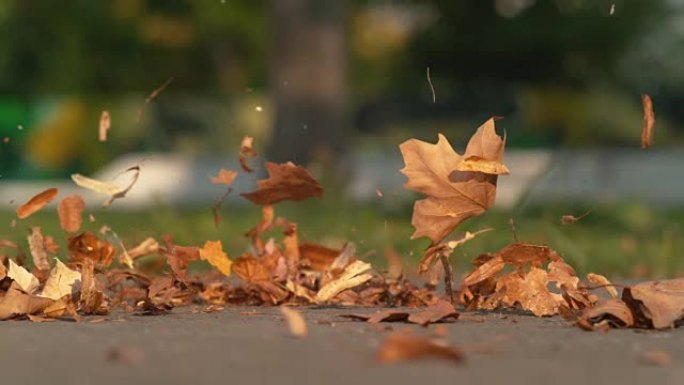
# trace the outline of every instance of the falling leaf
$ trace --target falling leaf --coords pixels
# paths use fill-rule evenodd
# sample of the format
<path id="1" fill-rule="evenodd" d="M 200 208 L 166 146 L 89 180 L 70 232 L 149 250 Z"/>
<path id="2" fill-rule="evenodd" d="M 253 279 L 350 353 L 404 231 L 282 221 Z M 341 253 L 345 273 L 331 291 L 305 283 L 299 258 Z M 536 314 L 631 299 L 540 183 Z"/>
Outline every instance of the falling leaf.
<path id="1" fill-rule="evenodd" d="M 265 166 L 270 178 L 258 181 L 258 189 L 254 192 L 240 194 L 257 205 L 271 205 L 286 200 L 297 201 L 301 201 L 311 197 L 321 197 L 323 193 L 323 189 L 317 181 L 302 166 L 297 166 L 290 162 L 279 164 L 270 162 L 266 162 Z"/>
<path id="2" fill-rule="evenodd" d="M 41 231 L 41 227 L 31 227 L 28 238 L 28 243 L 30 252 L 33 258 L 33 263 L 35 267 L 39 270 L 45 271 L 50 270 L 50 266 L 45 245 L 45 241 Z"/>
<path id="3" fill-rule="evenodd" d="M 642 145 L 642 149 L 646 149 L 650 147 L 652 143 L 653 130 L 655 125 L 655 116 L 652 102 L 651 97 L 647 94 L 642 94 L 643 114 L 643 125 L 641 139 Z"/>
<path id="4" fill-rule="evenodd" d="M 39 296 L 52 299 L 57 300 L 65 296 L 74 294 L 76 292 L 80 291 L 81 277 L 81 273 L 70 269 L 59 260 L 55 258 L 56 264 L 54 268 L 52 269 L 43 289 L 39 295 Z"/>
<path id="5" fill-rule="evenodd" d="M 463 286 L 471 286 L 477 284 L 495 276 L 498 272 L 504 269 L 505 263 L 501 256 L 495 256 L 479 266 L 465 277 L 463 280 Z"/>
<path id="6" fill-rule="evenodd" d="M 54 188 L 50 188 L 32 197 L 28 202 L 27 202 L 16 209 L 16 214 L 19 219 L 24 219 L 41 210 L 55 198 L 58 193 L 58 189 Z"/>
<path id="7" fill-rule="evenodd" d="M 166 88 L 171 84 L 174 79 L 173 77 L 170 77 L 161 85 L 157 88 L 151 92 L 145 100 L 143 106 L 138 110 L 137 115 L 137 122 L 139 123 L 143 116 L 145 110 L 148 105 Z"/>
<path id="8" fill-rule="evenodd" d="M 457 363 L 461 363 L 465 358 L 462 352 L 456 348 L 439 344 L 427 338 L 404 332 L 396 332 L 391 334 L 384 340 L 379 349 L 377 355 L 377 360 L 382 363 L 395 363 L 418 359 L 437 358 L 448 360 Z"/>
<path id="9" fill-rule="evenodd" d="M 604 276 L 598 274 L 590 273 L 587 276 L 587 280 L 596 285 L 602 285 L 612 298 L 618 298 L 618 292 L 608 279 Z"/>
<path id="10" fill-rule="evenodd" d="M 223 184 L 228 186 L 232 184 L 238 174 L 236 171 L 228 170 L 224 168 L 221 168 L 216 176 L 212 177 L 211 180 L 213 184 Z"/>
<path id="11" fill-rule="evenodd" d="M 291 334 L 296 337 L 306 337 L 308 333 L 306 322 L 300 311 L 284 306 L 281 306 L 280 309 L 282 314 L 288 325 L 289 330 Z"/>
<path id="12" fill-rule="evenodd" d="M 563 215 L 561 218 L 561 223 L 564 224 L 569 224 L 577 222 L 585 217 L 591 213 L 591 210 L 590 210 L 578 217 L 569 214 L 567 215 Z"/>
<path id="13" fill-rule="evenodd" d="M 662 350 L 651 350 L 653 351 L 648 351 L 642 354 L 639 360 L 642 363 L 648 365 L 664 367 L 670 366 L 673 362 L 673 359 L 670 353 Z"/>
<path id="14" fill-rule="evenodd" d="M 3 297 L 0 298 L 0 320 L 6 320 L 20 316 L 42 312 L 45 308 L 52 304 L 54 301 L 48 298 L 37 297 L 26 293 L 19 285 L 17 281 L 14 281 L 11 285 Z"/>
<path id="15" fill-rule="evenodd" d="M 421 259 L 419 266 L 419 273 L 422 274 L 428 271 L 433 264 L 443 255 L 448 256 L 459 246 L 473 239 L 480 234 L 493 230 L 493 228 L 486 228 L 472 233 L 468 231 L 459 235 L 456 239 L 441 243 L 432 247 L 428 248 Z"/>
<path id="16" fill-rule="evenodd" d="M 83 221 L 82 214 L 85 207 L 85 203 L 80 195 L 76 194 L 64 198 L 60 201 L 57 207 L 57 211 L 59 218 L 61 228 L 66 231 L 72 233 L 79 231 Z"/>
<path id="17" fill-rule="evenodd" d="M 98 137 L 100 142 L 106 142 L 107 140 L 108 132 L 111 126 L 111 120 L 110 116 L 109 111 L 103 110 L 100 117 L 99 126 Z"/>
<path id="18" fill-rule="evenodd" d="M 12 279 L 18 286 L 21 290 L 28 294 L 33 294 L 38 288 L 40 284 L 38 279 L 34 275 L 29 272 L 23 267 L 18 265 L 11 259 L 9 261 L 9 268 L 7 272 L 7 277 Z"/>
<path id="19" fill-rule="evenodd" d="M 337 278 L 329 282 L 319 290 L 316 296 L 316 302 L 325 302 L 333 298 L 342 291 L 358 286 L 366 282 L 372 278 L 372 274 L 368 273 L 371 269 L 371 264 L 360 261 L 355 261 L 346 267 L 343 273 Z"/>
<path id="20" fill-rule="evenodd" d="M 270 281 L 271 277 L 271 274 L 268 268 L 263 265 L 260 261 L 253 257 L 249 256 L 244 256 L 237 259 L 232 266 L 232 272 L 242 280 L 249 283 L 253 283 L 265 281 Z"/>
<path id="21" fill-rule="evenodd" d="M 102 291 L 98 287 L 94 269 L 94 262 L 90 259 L 84 259 L 81 268 L 81 283 L 79 305 L 80 310 L 86 314 L 97 314 L 106 313 L 108 310 L 106 306 L 106 297 Z"/>
<path id="22" fill-rule="evenodd" d="M 200 258 L 207 261 L 224 275 L 229 276 L 231 272 L 231 266 L 232 262 L 223 250 L 221 241 L 206 241 L 203 247 L 199 250 Z"/>
<path id="23" fill-rule="evenodd" d="M 133 174 L 131 180 L 127 186 L 122 187 L 115 184 L 94 179 L 78 174 L 72 174 L 71 177 L 75 184 L 83 188 L 102 194 L 111 196 L 108 200 L 104 202 L 103 206 L 109 206 L 117 199 L 124 198 L 126 195 L 132 188 L 138 180 L 140 173 L 140 166 L 134 166 L 125 170 L 123 173 L 127 173 L 132 172 Z"/>
<path id="24" fill-rule="evenodd" d="M 134 260 L 141 257 L 149 255 L 157 254 L 159 250 L 159 244 L 153 237 L 148 237 L 139 244 L 132 248 L 128 250 L 128 254 L 131 259 Z"/>
<path id="25" fill-rule="evenodd" d="M 645 323 L 637 325 L 643 327 L 651 327 L 657 329 L 671 328 L 684 323 L 684 278 L 667 280 L 643 282 L 630 287 L 626 287 L 623 291 L 622 298 L 633 311 L 638 320 L 644 319 Z"/>
<path id="26" fill-rule="evenodd" d="M 483 124 L 472 137 L 463 156 L 456 153 L 444 136 L 440 134 L 437 144 L 431 144 L 414 139 L 410 139 L 399 146 L 405 162 L 405 167 L 400 171 L 407 176 L 406 188 L 425 194 L 428 198 L 417 201 L 414 206 L 412 223 L 416 230 L 411 238 L 427 236 L 436 244 L 446 237 L 450 232 L 468 218 L 482 214 L 493 205 L 496 193 L 497 175 L 470 171 L 458 171 L 459 164 L 464 160 L 474 157 L 493 162 L 501 162 L 503 157 L 505 141 L 495 133 L 494 119 L 492 118 Z"/>
<path id="27" fill-rule="evenodd" d="M 103 267 L 108 267 L 112 262 L 116 251 L 113 245 L 108 242 L 101 240 L 96 236 L 89 232 L 85 232 L 76 236 L 68 238 L 68 248 L 71 254 L 70 262 L 78 262 L 87 259 L 91 259 L 97 264 Z"/>
<path id="28" fill-rule="evenodd" d="M 375 192 L 375 193 L 378 198 L 382 198 L 383 197 L 383 193 L 380 189 L 376 189 Z"/>
<path id="29" fill-rule="evenodd" d="M 240 148 L 239 157 L 239 162 L 243 170 L 250 173 L 254 171 L 247 163 L 247 160 L 255 157 L 256 155 L 255 150 L 254 152 L 253 146 L 254 138 L 250 136 L 245 136 L 242 140 Z"/>

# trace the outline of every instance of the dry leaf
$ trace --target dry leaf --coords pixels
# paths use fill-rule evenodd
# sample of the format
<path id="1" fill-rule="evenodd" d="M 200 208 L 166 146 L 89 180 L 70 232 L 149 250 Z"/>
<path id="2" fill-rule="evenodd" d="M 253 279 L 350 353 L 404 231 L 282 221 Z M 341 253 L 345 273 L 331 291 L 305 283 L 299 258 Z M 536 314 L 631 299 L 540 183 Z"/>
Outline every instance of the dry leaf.
<path id="1" fill-rule="evenodd" d="M 58 193 L 58 189 L 54 188 L 50 188 L 32 197 L 29 201 L 28 201 L 16 209 L 16 214 L 19 219 L 24 219 L 41 210 L 48 204 L 56 197 Z"/>
<path id="2" fill-rule="evenodd" d="M 221 241 L 206 241 L 203 247 L 199 250 L 200 258 L 207 261 L 224 275 L 229 276 L 231 272 L 231 266 L 232 262 L 223 250 Z"/>
<path id="3" fill-rule="evenodd" d="M 422 274 L 426 273 L 438 260 L 442 256 L 450 256 L 457 247 L 473 239 L 480 234 L 493 230 L 493 228 L 486 228 L 472 233 L 468 231 L 459 235 L 456 239 L 446 242 L 440 243 L 427 249 L 419 264 L 419 273 Z"/>
<path id="4" fill-rule="evenodd" d="M 330 281 L 320 289 L 316 296 L 316 301 L 320 303 L 325 302 L 333 298 L 341 292 L 348 289 L 358 286 L 366 282 L 372 278 L 372 274 L 368 273 L 371 269 L 371 264 L 360 261 L 355 261 L 346 267 L 343 273 L 338 277 Z"/>
<path id="5" fill-rule="evenodd" d="M 660 350 L 654 350 L 643 353 L 640 358 L 640 362 L 644 364 L 649 365 L 664 367 L 670 366 L 672 364 L 673 360 L 672 356 L 668 352 Z"/>
<path id="6" fill-rule="evenodd" d="M 643 123 L 641 139 L 642 145 L 642 149 L 646 149 L 650 147 L 652 143 L 653 130 L 655 125 L 655 116 L 652 102 L 651 97 L 647 94 L 642 94 L 643 116 Z"/>
<path id="7" fill-rule="evenodd" d="M 305 243 L 300 245 L 299 246 L 299 251 L 300 259 L 311 269 L 315 271 L 321 272 L 325 271 L 340 254 L 341 250 L 329 248 L 321 245 L 309 243 Z"/>
<path id="8" fill-rule="evenodd" d="M 17 284 L 19 289 L 28 294 L 33 294 L 38 288 L 40 284 L 38 279 L 34 275 L 29 272 L 23 267 L 18 265 L 11 259 L 9 259 L 9 268 L 7 272 L 7 277 L 12 279 Z"/>
<path id="9" fill-rule="evenodd" d="M 479 283 L 493 277 L 500 271 L 505 267 L 505 263 L 500 255 L 490 259 L 484 263 L 479 266 L 465 277 L 463 281 L 463 286 L 471 286 Z"/>
<path id="10" fill-rule="evenodd" d="M 237 259 L 232 266 L 232 272 L 242 280 L 248 283 L 253 283 L 267 281 L 271 281 L 271 275 L 270 270 L 254 257 L 248 256 L 244 256 Z"/>
<path id="11" fill-rule="evenodd" d="M 302 315 L 299 311 L 285 306 L 281 306 L 280 309 L 282 314 L 288 325 L 289 330 L 292 335 L 296 337 L 306 337 L 308 333 L 307 325 Z"/>
<path id="12" fill-rule="evenodd" d="M 578 325 L 584 329 L 593 330 L 595 325 L 605 323 L 613 327 L 632 327 L 635 321 L 631 310 L 622 300 L 616 299 L 609 299 L 597 302 L 593 307 L 585 310 L 578 321 Z"/>
<path id="13" fill-rule="evenodd" d="M 127 251 L 129 257 L 133 260 L 144 256 L 156 254 L 159 252 L 159 244 L 153 237 L 148 237 L 139 244 L 132 248 Z"/>
<path id="14" fill-rule="evenodd" d="M 81 280 L 81 273 L 70 269 L 63 264 L 59 259 L 55 258 L 56 264 L 54 268 L 52 269 L 44 287 L 39 296 L 56 300 L 68 295 L 72 295 L 80 290 Z"/>
<path id="15" fill-rule="evenodd" d="M 239 162 L 243 170 L 247 172 L 251 172 L 255 171 L 247 165 L 247 159 L 255 158 L 256 154 L 253 148 L 253 144 L 254 138 L 249 136 L 245 136 L 242 140 L 240 148 L 239 157 Z"/>
<path id="16" fill-rule="evenodd" d="M 445 359 L 457 363 L 464 361 L 464 356 L 462 352 L 455 348 L 439 344 L 427 338 L 404 332 L 396 332 L 389 335 L 384 341 L 380 347 L 377 354 L 377 360 L 382 363 L 396 363 L 410 360 L 430 358 L 436 358 Z"/>
<path id="17" fill-rule="evenodd" d="M 86 314 L 100 314 L 105 313 L 109 310 L 106 307 L 106 298 L 103 292 L 98 289 L 94 269 L 94 262 L 90 259 L 85 259 L 82 264 L 81 271 L 81 279 L 82 277 L 79 305 L 81 311 Z"/>
<path id="18" fill-rule="evenodd" d="M 76 232 L 79 230 L 82 224 L 82 213 L 85 207 L 85 203 L 80 195 L 76 194 L 64 198 L 59 203 L 57 207 L 57 212 L 59 217 L 61 229 L 71 233 Z"/>
<path id="19" fill-rule="evenodd" d="M 470 172 L 480 172 L 493 175 L 508 175 L 510 172 L 506 166 L 498 160 L 490 160 L 477 156 L 473 156 L 461 160 L 457 166 L 457 171 Z"/>
<path id="20" fill-rule="evenodd" d="M 216 176 L 212 177 L 211 180 L 213 184 L 221 184 L 229 186 L 233 183 L 238 174 L 236 171 L 229 170 L 221 168 Z"/>
<path id="21" fill-rule="evenodd" d="M 31 254 L 33 259 L 33 263 L 36 269 L 45 271 L 50 270 L 50 266 L 45 245 L 45 240 L 41 232 L 41 227 L 32 227 L 29 234 L 28 239 L 28 243 Z"/>
<path id="22" fill-rule="evenodd" d="M 84 232 L 77 236 L 68 238 L 68 248 L 71 254 L 70 262 L 79 262 L 85 259 L 90 259 L 100 266 L 107 267 L 112 263 L 116 251 L 113 245 L 108 242 L 101 240 L 96 236 L 89 232 Z"/>
<path id="23" fill-rule="evenodd" d="M 267 161 L 265 165 L 269 175 L 268 179 L 257 181 L 258 189 L 254 192 L 240 194 L 245 198 L 259 205 L 271 205 L 285 200 L 298 201 L 304 200 L 311 197 L 321 197 L 323 193 L 323 189 L 315 179 L 302 166 L 297 166 L 290 162 L 278 164 Z"/>
<path id="24" fill-rule="evenodd" d="M 462 160 L 477 157 L 484 161 L 501 162 L 503 157 L 505 142 L 495 133 L 494 119 L 489 119 L 477 131 L 470 140 L 463 157 L 455 152 L 445 137 L 440 134 L 437 144 L 431 144 L 414 139 L 410 139 L 399 146 L 405 162 L 405 167 L 400 171 L 407 176 L 406 188 L 425 194 L 428 198 L 417 201 L 414 206 L 412 223 L 416 230 L 411 238 L 428 237 L 436 244 L 446 237 L 451 231 L 468 218 L 482 214 L 493 205 L 495 199 L 497 176 L 481 172 L 457 171 Z"/>
<path id="25" fill-rule="evenodd" d="M 561 223 L 564 224 L 569 224 L 574 223 L 582 219 L 592 212 L 590 210 L 578 217 L 569 214 L 567 215 L 563 215 L 561 218 Z"/>
<path id="26" fill-rule="evenodd" d="M 143 116 L 145 110 L 148 105 L 167 87 L 171 84 L 174 79 L 173 77 L 169 77 L 162 85 L 152 91 L 145 100 L 143 106 L 141 106 L 137 113 L 137 122 L 140 122 Z"/>
<path id="27" fill-rule="evenodd" d="M 42 312 L 45 308 L 51 305 L 54 301 L 50 299 L 35 296 L 28 294 L 18 286 L 17 280 L 11 284 L 11 285 L 3 297 L 0 298 L 0 320 L 6 320 L 20 316 Z"/>
<path id="28" fill-rule="evenodd" d="M 107 141 L 108 132 L 111 126 L 111 120 L 109 112 L 107 110 L 103 110 L 100 117 L 98 135 L 99 142 L 103 142 Z"/>
<path id="29" fill-rule="evenodd" d="M 671 328 L 680 325 L 684 322 L 684 278 L 667 280 L 643 282 L 633 286 L 624 288 L 622 298 L 632 310 L 635 314 L 635 318 L 640 321 L 636 326 L 643 327 L 651 327 L 657 329 Z"/>
<path id="30" fill-rule="evenodd" d="M 598 274 L 590 273 L 587 276 L 587 280 L 593 284 L 603 286 L 604 288 L 612 298 L 618 298 L 618 293 L 616 289 L 608 279 L 604 276 Z"/>
<path id="31" fill-rule="evenodd" d="M 103 206 L 109 206 L 117 199 L 124 198 L 126 194 L 130 191 L 137 181 L 140 174 L 140 166 L 134 166 L 125 170 L 123 173 L 128 173 L 132 171 L 133 175 L 128 185 L 122 187 L 115 184 L 94 179 L 78 174 L 72 174 L 71 177 L 75 184 L 76 184 L 80 187 L 102 194 L 111 196 L 108 200 L 104 202 Z"/>

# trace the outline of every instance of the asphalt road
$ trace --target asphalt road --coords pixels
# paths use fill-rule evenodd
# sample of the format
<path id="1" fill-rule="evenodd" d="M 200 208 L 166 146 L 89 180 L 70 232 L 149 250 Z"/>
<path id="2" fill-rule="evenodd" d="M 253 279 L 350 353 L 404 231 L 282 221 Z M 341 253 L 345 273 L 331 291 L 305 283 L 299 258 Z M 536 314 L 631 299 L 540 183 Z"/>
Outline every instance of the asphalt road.
<path id="1" fill-rule="evenodd" d="M 606 334 L 582 331 L 559 318 L 538 318 L 512 313 L 468 314 L 457 322 L 445 325 L 446 340 L 465 351 L 466 359 L 461 365 L 433 359 L 384 366 L 374 361 L 377 348 L 390 331 L 380 327 L 340 318 L 339 314 L 353 312 L 373 312 L 377 309 L 353 309 L 307 308 L 303 310 L 309 329 L 309 336 L 300 339 L 291 336 L 277 308 L 227 308 L 220 313 L 193 313 L 188 309 L 177 309 L 171 315 L 155 316 L 112 315 L 107 322 L 96 323 L 7 321 L 0 323 L 0 384 L 128 385 L 139 384 L 380 384 L 402 385 L 447 384 L 555 384 L 684 384 L 684 329 L 660 332 L 624 330 L 615 330 Z M 665 351 L 673 360 L 668 367 L 655 366 L 644 361 L 644 355 L 654 351 Z M 427 328 L 395 323 L 386 325 L 397 331 L 409 329 L 430 335 L 436 332 L 435 324 Z"/>

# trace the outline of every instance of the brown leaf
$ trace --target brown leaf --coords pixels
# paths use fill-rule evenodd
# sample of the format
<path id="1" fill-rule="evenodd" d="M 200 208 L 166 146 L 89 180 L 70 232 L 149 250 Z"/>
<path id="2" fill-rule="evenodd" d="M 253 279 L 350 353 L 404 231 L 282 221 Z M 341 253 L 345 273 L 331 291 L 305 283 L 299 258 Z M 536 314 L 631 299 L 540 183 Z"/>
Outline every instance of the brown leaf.
<path id="1" fill-rule="evenodd" d="M 650 147 L 652 143 L 653 130 L 655 125 L 655 116 L 652 102 L 651 97 L 647 94 L 642 94 L 643 116 L 643 123 L 641 139 L 642 145 L 642 149 L 646 149 Z"/>
<path id="2" fill-rule="evenodd" d="M 5 320 L 30 314 L 35 314 L 43 311 L 48 306 L 50 305 L 55 301 L 48 298 L 44 298 L 36 296 L 30 295 L 23 291 L 16 282 L 13 282 L 5 295 L 0 300 L 0 320 Z"/>
<path id="3" fill-rule="evenodd" d="M 103 110 L 100 117 L 98 134 L 98 138 L 100 142 L 106 142 L 107 140 L 108 132 L 111 126 L 111 120 L 110 116 L 109 111 Z"/>
<path id="4" fill-rule="evenodd" d="M 320 288 L 316 296 L 316 301 L 320 303 L 326 302 L 345 290 L 353 288 L 366 282 L 372 278 L 372 274 L 370 274 L 371 264 L 360 261 L 355 261 L 347 266 L 343 272 L 336 278 L 328 282 Z"/>
<path id="5" fill-rule="evenodd" d="M 591 213 L 591 209 L 578 217 L 569 214 L 567 215 L 563 215 L 561 218 L 561 223 L 564 224 L 569 224 L 577 222 L 585 217 Z"/>
<path id="6" fill-rule="evenodd" d="M 24 219 L 41 210 L 48 204 L 56 197 L 58 193 L 58 189 L 54 188 L 50 188 L 32 197 L 29 201 L 28 201 L 16 209 L 16 214 L 19 219 Z"/>
<path id="7" fill-rule="evenodd" d="M 59 217 L 61 229 L 71 233 L 78 232 L 82 224 L 82 213 L 85 207 L 85 203 L 80 195 L 76 194 L 64 198 L 59 203 L 57 207 L 57 212 Z"/>
<path id="8" fill-rule="evenodd" d="M 304 318 L 300 312 L 294 309 L 285 306 L 281 306 L 280 309 L 282 314 L 288 325 L 289 330 L 291 334 L 296 337 L 306 337 L 308 333 L 306 322 Z"/>
<path id="9" fill-rule="evenodd" d="M 221 241 L 206 241 L 203 247 L 199 250 L 200 258 L 208 262 L 223 274 L 223 275 L 228 276 L 230 275 L 232 262 L 228 257 L 228 256 L 223 250 Z"/>
<path id="10" fill-rule="evenodd" d="M 600 301 L 591 308 L 585 310 L 578 321 L 578 325 L 584 329 L 593 330 L 595 325 L 605 322 L 614 327 L 632 327 L 634 324 L 634 319 L 631 309 L 621 300 L 613 298 Z"/>
<path id="11" fill-rule="evenodd" d="M 505 291 L 503 303 L 510 307 L 518 303 L 523 309 L 528 310 L 538 317 L 555 315 L 558 311 L 558 307 L 564 302 L 560 295 L 552 293 L 548 290 L 548 285 L 549 279 L 546 271 L 538 268 L 533 268 L 523 277 L 519 277 L 515 271 L 508 276 L 512 279 L 505 281 L 499 281 L 499 283 L 504 282 Z M 497 283 L 497 291 L 499 291 L 499 286 Z"/>
<path id="12" fill-rule="evenodd" d="M 254 171 L 247 163 L 247 159 L 255 158 L 256 154 L 253 148 L 253 144 L 254 138 L 249 136 L 245 136 L 242 140 L 240 148 L 239 157 L 239 162 L 243 170 L 250 173 Z"/>
<path id="13" fill-rule="evenodd" d="M 159 244 L 153 237 L 148 237 L 139 244 L 132 248 L 128 250 L 129 257 L 133 260 L 144 256 L 156 254 L 159 252 Z"/>
<path id="14" fill-rule="evenodd" d="M 622 298 L 632 310 L 637 320 L 637 326 L 644 327 L 651 327 L 657 329 L 671 328 L 680 325 L 684 322 L 684 278 L 667 280 L 643 282 L 630 287 L 626 287 L 623 291 Z"/>
<path id="15" fill-rule="evenodd" d="M 448 257 L 452 254 L 455 248 L 473 239 L 480 234 L 493 230 L 493 228 L 486 228 L 473 233 L 466 231 L 465 233 L 459 234 L 457 238 L 446 242 L 446 241 L 430 247 L 426 251 L 419 264 L 419 273 L 423 274 L 429 270 L 437 261 L 442 256 Z"/>
<path id="16" fill-rule="evenodd" d="M 465 277 L 463 281 L 463 286 L 471 286 L 493 277 L 506 266 L 501 256 L 497 255 L 496 257 L 490 259 L 486 262 L 479 266 Z"/>
<path id="17" fill-rule="evenodd" d="M 101 240 L 96 236 L 89 232 L 84 232 L 76 236 L 68 238 L 68 248 L 71 254 L 70 262 L 80 262 L 86 259 L 92 259 L 98 266 L 107 267 L 111 264 L 116 253 L 114 246 L 108 242 Z"/>
<path id="18" fill-rule="evenodd" d="M 309 268 L 315 271 L 321 272 L 325 271 L 336 258 L 340 255 L 341 251 L 336 249 L 332 249 L 321 245 L 309 243 L 306 243 L 299 245 L 299 250 L 300 258 L 306 263 Z"/>
<path id="19" fill-rule="evenodd" d="M 50 272 L 50 274 L 39 296 L 52 299 L 57 300 L 66 296 L 70 296 L 81 290 L 81 273 L 70 269 L 57 259 L 55 267 Z"/>
<path id="20" fill-rule="evenodd" d="M 540 266 L 550 260 L 556 258 L 556 253 L 547 246 L 518 243 L 513 243 L 501 249 L 498 253 L 506 263 L 515 265 L 516 266 L 522 266 L 529 262 L 533 266 Z"/>
<path id="21" fill-rule="evenodd" d="M 45 245 L 45 241 L 41 231 L 41 227 L 32 227 L 29 234 L 28 239 L 28 243 L 31 255 L 33 259 L 33 263 L 36 269 L 45 271 L 50 270 L 50 266 Z"/>
<path id="22" fill-rule="evenodd" d="M 34 275 L 29 272 L 23 267 L 18 265 L 11 259 L 9 259 L 9 268 L 7 272 L 7 277 L 12 279 L 19 289 L 26 293 L 31 294 L 37 291 L 40 285 L 39 281 Z"/>
<path id="23" fill-rule="evenodd" d="M 81 275 L 82 279 L 79 306 L 80 310 L 85 314 L 106 314 L 108 311 L 106 304 L 106 297 L 102 291 L 98 287 L 94 269 L 94 262 L 90 259 L 84 259 L 81 268 Z"/>
<path id="24" fill-rule="evenodd" d="M 433 358 L 445 359 L 456 363 L 460 363 L 464 360 L 464 356 L 462 352 L 456 348 L 439 344 L 427 338 L 404 332 L 394 332 L 387 337 L 379 348 L 377 355 L 377 360 L 382 363 L 395 363 L 418 359 Z"/>
<path id="25" fill-rule="evenodd" d="M 245 198 L 259 205 L 271 205 L 285 200 L 300 201 L 312 197 L 321 197 L 323 193 L 323 189 L 315 179 L 302 166 L 297 166 L 290 162 L 278 164 L 267 161 L 265 165 L 269 175 L 268 179 L 258 181 L 258 189 L 254 192 L 240 194 Z"/>
<path id="26" fill-rule="evenodd" d="M 648 351 L 642 354 L 639 361 L 644 364 L 649 365 L 655 366 L 666 367 L 671 365 L 673 361 L 671 354 L 665 351 L 661 350 L 651 350 L 653 351 Z"/>
<path id="27" fill-rule="evenodd" d="M 591 273 L 587 274 L 587 280 L 593 284 L 603 286 L 604 288 L 612 298 L 618 298 L 618 293 L 616 289 L 606 277 L 602 275 Z"/>
<path id="28" fill-rule="evenodd" d="M 229 170 L 224 168 L 221 168 L 216 176 L 212 177 L 211 180 L 213 184 L 222 184 L 228 186 L 232 184 L 238 174 L 236 171 Z"/>
<path id="29" fill-rule="evenodd" d="M 255 258 L 250 256 L 243 256 L 234 261 L 232 268 L 233 273 L 242 280 L 248 283 L 254 283 L 262 281 L 271 281 L 271 274 L 268 268 L 263 265 L 263 263 Z"/>
<path id="30" fill-rule="evenodd" d="M 414 139 L 410 139 L 399 146 L 405 162 L 405 167 L 400 171 L 409 178 L 404 187 L 426 195 L 427 198 L 415 202 L 412 223 L 416 230 L 411 237 L 415 238 L 427 236 L 436 244 L 443 239 L 456 227 L 469 218 L 482 214 L 494 204 L 496 192 L 497 175 L 488 174 L 480 171 L 458 171 L 459 165 L 463 159 L 470 159 L 476 157 L 484 161 L 501 162 L 503 157 L 505 142 L 495 133 L 494 119 L 490 119 L 478 129 L 469 142 L 463 157 L 455 152 L 445 137 L 440 134 L 437 144 L 431 144 Z"/>
<path id="31" fill-rule="evenodd" d="M 432 323 L 442 322 L 448 319 L 456 320 L 459 316 L 459 314 L 451 303 L 446 301 L 441 300 L 433 305 L 428 307 L 420 312 L 409 315 L 408 320 L 409 322 L 425 326 Z"/>

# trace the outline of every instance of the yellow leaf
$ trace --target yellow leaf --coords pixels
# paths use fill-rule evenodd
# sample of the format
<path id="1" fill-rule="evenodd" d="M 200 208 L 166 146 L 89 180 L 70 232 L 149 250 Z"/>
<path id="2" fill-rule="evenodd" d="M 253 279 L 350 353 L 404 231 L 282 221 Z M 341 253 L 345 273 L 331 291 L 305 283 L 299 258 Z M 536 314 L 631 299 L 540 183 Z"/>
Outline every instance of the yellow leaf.
<path id="1" fill-rule="evenodd" d="M 38 279 L 24 268 L 18 265 L 11 259 L 9 261 L 9 268 L 7 273 L 7 277 L 11 278 L 19 285 L 20 289 L 29 294 L 34 293 L 38 288 L 40 284 Z"/>
<path id="2" fill-rule="evenodd" d="M 80 290 L 81 280 L 81 273 L 70 269 L 59 260 L 55 258 L 56 262 L 55 266 L 51 271 L 43 289 L 39 296 L 56 300 Z"/>
<path id="3" fill-rule="evenodd" d="M 228 257 L 228 256 L 223 250 L 221 241 L 206 241 L 203 247 L 199 251 L 201 259 L 208 262 L 226 276 L 230 276 L 232 261 Z"/>

